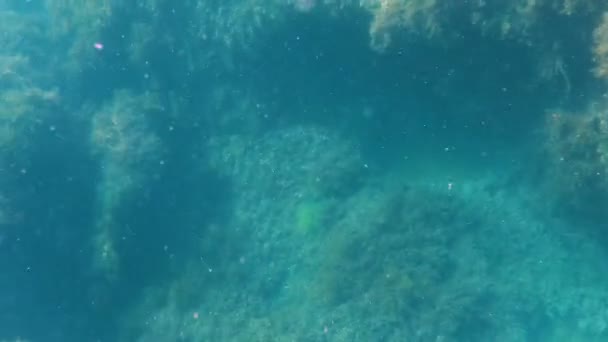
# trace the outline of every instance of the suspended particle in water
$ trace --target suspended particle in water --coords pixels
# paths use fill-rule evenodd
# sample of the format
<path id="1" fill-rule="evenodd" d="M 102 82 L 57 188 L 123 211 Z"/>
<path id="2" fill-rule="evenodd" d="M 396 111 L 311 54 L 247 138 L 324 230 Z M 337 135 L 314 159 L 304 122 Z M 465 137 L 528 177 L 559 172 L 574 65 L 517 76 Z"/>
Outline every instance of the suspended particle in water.
<path id="1" fill-rule="evenodd" d="M 103 50 L 104 46 L 103 44 L 99 42 L 95 42 L 93 45 L 93 47 L 97 50 Z"/>

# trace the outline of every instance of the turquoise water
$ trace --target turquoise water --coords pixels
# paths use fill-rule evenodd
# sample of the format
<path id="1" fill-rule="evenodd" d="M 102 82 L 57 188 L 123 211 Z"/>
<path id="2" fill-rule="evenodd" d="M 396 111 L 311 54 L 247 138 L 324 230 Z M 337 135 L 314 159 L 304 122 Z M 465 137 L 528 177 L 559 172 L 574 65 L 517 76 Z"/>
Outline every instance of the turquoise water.
<path id="1" fill-rule="evenodd" d="M 589 0 L 484 1 L 455 3 L 426 0 L 262 0 L 106 1 L 0 0 L 0 342 L 112 341 L 125 342 L 202 341 L 474 341 L 591 342 L 608 340 L 608 135 L 608 5 Z"/>

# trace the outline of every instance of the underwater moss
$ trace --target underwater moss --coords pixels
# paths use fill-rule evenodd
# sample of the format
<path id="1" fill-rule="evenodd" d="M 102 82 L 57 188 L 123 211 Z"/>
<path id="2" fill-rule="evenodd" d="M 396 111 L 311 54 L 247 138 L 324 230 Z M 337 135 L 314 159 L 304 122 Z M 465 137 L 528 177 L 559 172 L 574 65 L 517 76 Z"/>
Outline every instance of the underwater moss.
<path id="1" fill-rule="evenodd" d="M 296 231 L 300 234 L 306 235 L 315 234 L 322 229 L 323 222 L 327 214 L 329 208 L 327 204 L 321 201 L 308 200 L 302 202 L 297 205 L 295 215 L 295 225 Z"/>

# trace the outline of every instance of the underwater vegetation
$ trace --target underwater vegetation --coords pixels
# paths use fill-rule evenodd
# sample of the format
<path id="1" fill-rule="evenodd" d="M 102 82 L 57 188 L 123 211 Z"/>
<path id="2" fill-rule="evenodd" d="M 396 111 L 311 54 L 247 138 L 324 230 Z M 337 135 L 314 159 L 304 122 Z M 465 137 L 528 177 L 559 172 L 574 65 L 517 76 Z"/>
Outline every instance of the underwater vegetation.
<path id="1" fill-rule="evenodd" d="M 102 166 L 98 182 L 98 192 L 96 196 L 99 200 L 96 217 L 95 230 L 98 231 L 95 240 L 98 268 L 109 277 L 115 276 L 119 262 L 114 240 L 124 233 L 116 232 L 122 229 L 117 217 L 125 202 L 133 201 L 134 192 L 141 193 L 145 183 L 150 181 L 153 176 L 150 171 L 162 165 L 163 155 L 160 139 L 150 130 L 147 116 L 156 115 L 162 110 L 154 94 L 135 95 L 125 90 L 117 91 L 109 104 L 103 106 L 96 112 L 92 114 L 93 120 L 91 127 L 91 144 L 94 154 L 98 155 Z"/>
<path id="2" fill-rule="evenodd" d="M 548 176 L 551 192 L 555 197 L 559 207 L 571 213 L 602 223 L 606 217 L 606 211 L 603 205 L 608 198 L 608 189 L 605 176 L 608 165 L 607 124 L 605 110 L 595 109 L 589 114 L 567 114 L 553 113 L 548 116 L 547 123 L 547 141 L 546 145 L 549 167 Z"/>
<path id="3" fill-rule="evenodd" d="M 290 0 L 286 1 L 148 0 L 129 2 L 30 1 L 0 0 L 0 329 L 0 341 L 578 341 L 608 340 L 608 285 L 606 224 L 608 217 L 608 115 L 605 96 L 608 70 L 608 4 L 590 0 L 445 1 L 431 0 Z"/>

